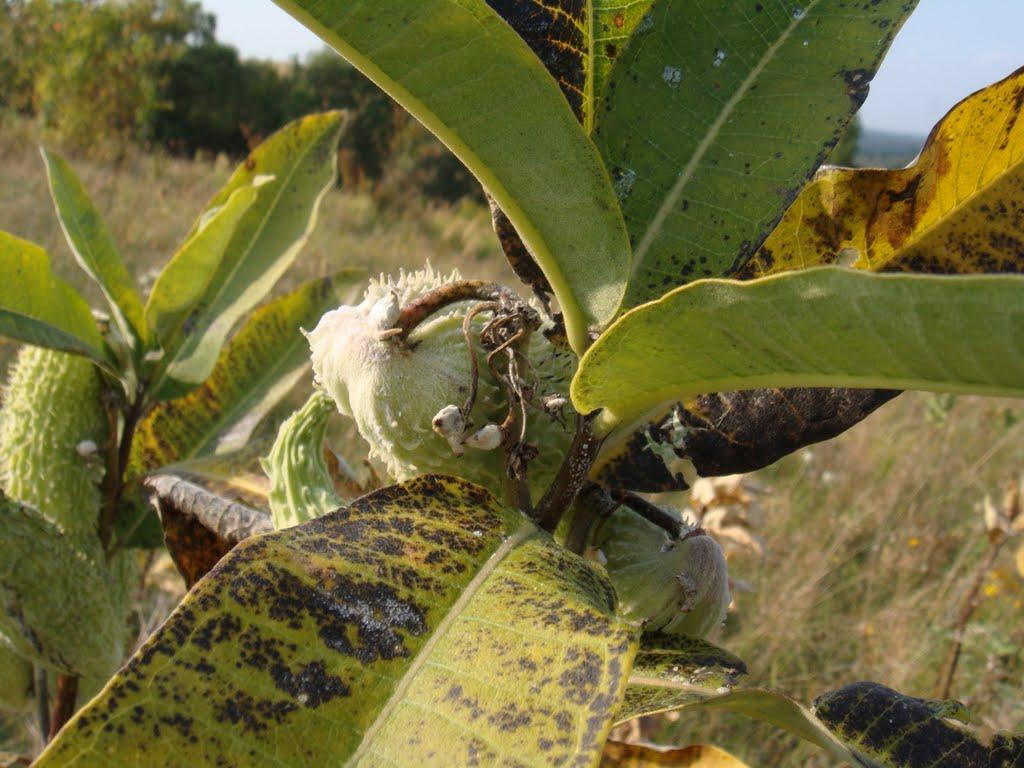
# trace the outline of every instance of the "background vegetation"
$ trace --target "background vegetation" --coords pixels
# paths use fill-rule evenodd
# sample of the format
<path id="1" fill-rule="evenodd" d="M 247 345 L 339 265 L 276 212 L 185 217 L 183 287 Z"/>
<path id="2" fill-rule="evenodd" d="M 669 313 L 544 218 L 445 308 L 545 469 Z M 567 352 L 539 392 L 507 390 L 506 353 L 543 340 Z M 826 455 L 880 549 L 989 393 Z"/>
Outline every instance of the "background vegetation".
<path id="1" fill-rule="evenodd" d="M 44 172 L 34 147 L 42 140 L 79 153 L 76 168 L 100 206 L 134 273 L 151 275 L 188 227 L 193 214 L 228 177 L 230 157 L 297 114 L 325 107 L 352 108 L 356 118 L 341 147 L 342 186 L 325 200 L 314 236 L 288 281 L 291 285 L 347 264 L 388 272 L 429 259 L 436 267 L 513 282 L 490 228 L 489 216 L 468 176 L 442 147 L 335 55 L 327 53 L 287 65 L 241 60 L 235 50 L 216 41 L 214 19 L 187 0 L 136 0 L 115 4 L 76 0 L 54 4 L 37 0 L 3 0 L 0 11 L 0 141 L 0 227 L 48 248 L 60 274 L 88 295 L 91 288 L 73 266 L 49 203 Z M 1024 456 L 1024 408 L 1015 401 L 906 394 L 837 440 L 785 460 L 745 481 L 757 490 L 751 533 L 763 537 L 763 554 L 739 551 L 731 560 L 733 575 L 747 583 L 724 630 L 723 644 L 748 661 L 752 679 L 811 700 L 824 679 L 832 686 L 863 679 L 880 679 L 912 695 L 933 696 L 940 687 L 940 669 L 957 635 L 954 619 L 976 577 L 983 579 L 978 605 L 963 633 L 965 644 L 953 688 L 988 729 L 1024 730 L 1024 627 L 1024 584 L 1013 544 L 982 569 L 989 546 L 980 506 L 986 494 L 1001 501 L 1007 482 L 1018 482 Z M 785 735 L 725 715 L 653 720 L 643 725 L 645 735 L 682 743 L 696 740 L 721 744 L 754 765 L 826 765 L 824 758 Z M 135 596 L 141 636 L 156 626 L 182 592 L 179 580 L 158 562 Z M 905 162 L 913 142 L 897 143 L 899 155 L 866 152 L 876 162 Z"/>

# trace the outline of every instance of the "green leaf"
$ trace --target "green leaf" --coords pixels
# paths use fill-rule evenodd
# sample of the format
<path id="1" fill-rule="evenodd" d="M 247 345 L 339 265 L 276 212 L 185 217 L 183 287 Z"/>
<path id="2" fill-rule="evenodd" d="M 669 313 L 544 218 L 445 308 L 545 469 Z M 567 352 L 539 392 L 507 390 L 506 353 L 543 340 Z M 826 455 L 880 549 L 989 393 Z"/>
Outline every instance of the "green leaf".
<path id="1" fill-rule="evenodd" d="M 124 619 L 111 595 L 111 584 L 97 563 L 89 557 L 56 526 L 34 509 L 14 501 L 0 492 L 0 633 L 8 639 L 19 654 L 46 667 L 66 674 L 105 676 L 122 660 Z"/>
<path id="2" fill-rule="evenodd" d="M 571 388 L 573 402 L 581 413 L 604 408 L 603 429 L 631 422 L 657 407 L 704 393 L 775 387 L 842 387 L 912 389 L 1013 396 L 1024 394 L 1024 277 L 1018 275 L 944 276 L 870 273 L 833 267 L 821 267 L 747 282 L 705 279 L 676 290 L 662 299 L 627 313 L 600 338 L 584 357 Z"/>
<path id="3" fill-rule="evenodd" d="M 257 198 L 237 223 L 230 240 L 202 294 L 188 318 L 186 334 L 171 341 L 150 386 L 151 396 L 159 400 L 181 396 L 203 382 L 210 375 L 224 342 L 238 321 L 263 299 L 293 262 L 313 229 L 320 200 L 332 186 L 336 175 L 335 150 L 344 121 L 341 113 L 330 112 L 293 121 L 257 147 L 213 198 L 187 239 L 196 238 L 214 210 L 228 205 L 236 190 L 259 186 Z"/>
<path id="4" fill-rule="evenodd" d="M 564 312 L 570 342 L 579 353 L 588 345 L 587 325 L 606 325 L 618 310 L 628 273 L 629 247 L 625 229 L 606 170 L 552 78 L 527 46 L 485 3 L 457 0 L 275 0 L 338 51 L 434 133 L 460 158 L 499 204 L 543 270 Z"/>
<path id="5" fill-rule="evenodd" d="M 191 312 L 205 295 L 241 219 L 256 200 L 259 189 L 255 185 L 240 187 L 234 190 L 222 206 L 213 208 L 204 216 L 201 224 L 160 273 L 149 296 L 145 309 L 147 327 L 163 347 L 172 349 L 175 335 L 184 332 L 182 328 Z"/>
<path id="6" fill-rule="evenodd" d="M 637 631 L 614 617 L 614 594 L 607 580 L 583 560 L 564 549 L 517 512 L 502 506 L 481 488 L 454 478 L 427 476 L 362 497 L 347 508 L 287 530 L 245 540 L 200 581 L 167 622 L 43 753 L 36 765 L 126 766 L 144 764 L 157 751 L 180 765 L 223 764 L 440 766 L 482 764 L 594 765 L 599 759 L 635 648 Z"/>
<path id="7" fill-rule="evenodd" d="M 759 276 L 824 264 L 840 263 L 866 270 L 955 274 L 1024 272 L 1024 204 L 1021 199 L 1024 177 L 1024 68 L 1003 80 L 968 97 L 950 111 L 934 129 L 919 157 L 909 168 L 895 170 L 826 168 L 799 196 L 765 244 L 743 270 L 743 276 Z"/>
<path id="8" fill-rule="evenodd" d="M 364 277 L 363 270 L 343 270 L 330 277 L 308 282 L 292 293 L 276 300 L 255 312 L 221 353 L 212 373 L 199 389 L 184 397 L 158 404 L 140 424 L 134 439 L 128 475 L 138 477 L 158 468 L 207 454 L 233 451 L 245 443 L 259 422 L 295 385 L 310 366 L 309 346 L 299 329 L 313 327 L 323 313 L 341 304 Z"/>
<path id="9" fill-rule="evenodd" d="M 843 0 L 755 3 L 748 0 L 694 0 L 656 3 L 613 70 L 603 111 L 598 115 L 595 139 L 615 180 L 634 249 L 633 272 L 624 307 L 632 307 L 658 297 L 674 287 L 697 278 L 728 275 L 753 255 L 810 175 L 823 162 L 866 96 L 868 85 L 888 45 L 917 2 L 886 0 L 856 4 Z"/>
<path id="10" fill-rule="evenodd" d="M 63 230 L 70 248 L 79 264 L 98 285 L 108 302 L 117 328 L 125 340 L 137 352 L 140 344 L 146 340 L 146 331 L 143 321 L 142 299 L 99 212 L 67 161 L 42 147 L 41 152 L 45 163 L 51 195 Z"/>
<path id="11" fill-rule="evenodd" d="M 52 270 L 48 255 L 41 247 L 0 231 L 0 271 L 5 277 L 0 283 L 0 334 L 25 343 L 83 355 L 107 367 L 111 367 L 111 361 L 87 303 L 71 286 L 57 277 Z"/>

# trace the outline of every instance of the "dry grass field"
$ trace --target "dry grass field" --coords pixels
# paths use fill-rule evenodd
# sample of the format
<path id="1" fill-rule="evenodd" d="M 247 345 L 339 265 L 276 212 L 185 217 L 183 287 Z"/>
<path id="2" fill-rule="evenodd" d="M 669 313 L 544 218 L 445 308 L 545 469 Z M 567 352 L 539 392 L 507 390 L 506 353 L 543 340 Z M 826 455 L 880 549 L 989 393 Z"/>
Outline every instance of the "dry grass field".
<path id="1" fill-rule="evenodd" d="M 978 603 L 963 632 L 963 649 L 952 688 L 986 729 L 1024 730 L 1024 585 L 1014 557 L 1020 542 L 1009 540 L 990 568 L 981 505 L 987 493 L 999 504 L 1006 484 L 1024 472 L 1024 402 L 907 394 L 837 440 L 811 448 L 749 478 L 748 485 L 758 489 L 754 532 L 763 542 L 763 554 L 738 554 L 730 560 L 734 575 L 752 590 L 737 593 L 736 608 L 718 640 L 748 661 L 751 683 L 778 687 L 808 701 L 828 687 L 865 679 L 879 680 L 913 695 L 932 697 L 940 687 L 943 664 L 955 639 L 954 619 L 973 582 L 979 582 Z M 370 197 L 337 190 L 326 198 L 315 233 L 288 281 L 293 282 L 347 265 L 364 265 L 374 272 L 419 265 L 426 259 L 442 269 L 458 266 L 466 275 L 511 279 L 492 236 L 486 211 L 474 203 L 452 208 L 423 206 L 401 212 L 379 211 Z M 144 281 L 171 255 L 202 205 L 229 173 L 227 163 L 189 162 L 140 153 L 130 155 L 115 167 L 87 160 L 74 163 L 113 230 L 133 271 Z M 45 245 L 63 275 L 84 290 L 86 282 L 76 273 L 53 214 L 31 126 L 0 121 L 0 228 Z M 820 755 L 771 729 L 730 717 L 697 715 L 646 723 L 643 733 L 650 738 L 721 744 L 756 766 L 828 765 Z"/>

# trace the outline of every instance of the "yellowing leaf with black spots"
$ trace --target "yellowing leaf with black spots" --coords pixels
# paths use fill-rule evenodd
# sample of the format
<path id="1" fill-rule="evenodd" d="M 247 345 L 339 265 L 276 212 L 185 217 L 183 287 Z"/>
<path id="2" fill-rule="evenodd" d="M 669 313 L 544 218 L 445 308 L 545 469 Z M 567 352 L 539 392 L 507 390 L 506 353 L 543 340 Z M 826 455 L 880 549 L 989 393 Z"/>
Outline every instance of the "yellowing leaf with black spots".
<path id="1" fill-rule="evenodd" d="M 612 70 L 593 136 L 612 174 L 634 250 L 633 271 L 623 308 L 637 306 L 691 280 L 730 275 L 755 253 L 811 174 L 823 163 L 866 96 L 870 82 L 888 46 L 916 3 L 905 0 L 801 0 L 794 2 L 743 0 L 687 0 L 655 3 Z"/>
<path id="2" fill-rule="evenodd" d="M 972 95 L 955 107 L 934 129 L 917 161 L 906 169 L 892 170 L 826 168 L 799 195 L 781 222 L 742 274 L 755 277 L 824 264 L 839 264 L 865 270 L 954 274 L 1024 272 L 1024 68 L 1001 81 Z"/>
<path id="3" fill-rule="evenodd" d="M 752 281 L 705 280 L 690 284 L 622 316 L 585 354 L 570 388 L 574 404 L 583 413 L 605 409 L 599 428 L 608 431 L 634 422 L 658 408 L 705 393 L 779 387 L 913 389 L 1024 397 L 1024 275 L 951 276 L 877 273 L 822 266 Z"/>
<path id="4" fill-rule="evenodd" d="M 312 281 L 257 310 L 222 351 L 210 376 L 200 388 L 181 398 L 158 404 L 139 425 L 133 444 L 129 465 L 129 476 L 136 478 L 156 469 L 206 454 L 235 450 L 244 445 L 261 418 L 290 391 L 310 365 L 308 344 L 299 329 L 312 328 L 323 313 L 343 303 L 364 274 L 361 270 L 343 270 L 330 277 Z"/>
<path id="5" fill-rule="evenodd" d="M 640 649 L 634 662 L 623 702 L 616 714 L 616 722 L 623 722 L 639 717 L 676 709 L 685 702 L 700 701 L 724 690 L 730 689 L 747 670 L 745 663 L 736 656 L 701 639 L 679 635 L 652 633 L 643 636 Z"/>
<path id="6" fill-rule="evenodd" d="M 661 765 L 670 768 L 747 768 L 745 763 L 725 751 L 713 746 L 692 746 L 684 748 L 666 748 L 647 745 L 610 742 L 606 745 L 600 766 L 604 768 L 656 768 Z"/>
<path id="7" fill-rule="evenodd" d="M 157 753 L 165 765 L 363 765 L 440 766 L 479 764 L 586 766 L 597 764 L 636 652 L 637 630 L 614 617 L 614 594 L 606 578 L 481 488 L 454 478 L 426 476 L 365 496 L 341 510 L 286 530 L 248 539 L 226 556 L 191 592 L 166 623 L 45 751 L 37 766 L 149 766 Z"/>

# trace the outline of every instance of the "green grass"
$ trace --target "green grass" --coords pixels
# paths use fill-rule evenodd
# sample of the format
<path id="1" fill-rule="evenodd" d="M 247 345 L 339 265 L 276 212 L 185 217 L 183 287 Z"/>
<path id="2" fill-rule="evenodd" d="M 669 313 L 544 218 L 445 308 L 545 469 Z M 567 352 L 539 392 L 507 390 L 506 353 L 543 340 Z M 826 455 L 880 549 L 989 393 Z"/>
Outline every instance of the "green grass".
<path id="1" fill-rule="evenodd" d="M 973 398 L 947 399 L 912 394 L 902 396 L 841 438 L 780 462 L 751 479 L 764 487 L 762 520 L 756 532 L 765 542 L 765 557 L 737 557 L 730 563 L 734 575 L 751 583 L 754 593 L 740 593 L 720 641 L 748 661 L 751 682 L 782 688 L 807 701 L 829 688 L 857 680 L 874 679 L 919 696 L 934 696 L 941 663 L 951 643 L 950 618 L 987 547 L 979 505 L 986 493 L 1001 497 L 1003 483 L 1021 471 L 1024 454 L 1024 403 Z M 447 207 L 420 205 L 401 211 L 381 211 L 368 195 L 336 191 L 325 199 L 316 231 L 286 284 L 355 264 L 383 273 L 429 261 L 441 269 L 460 268 L 465 275 L 514 282 L 491 232 L 487 211 L 475 204 Z M 117 166 L 77 159 L 73 164 L 98 203 L 135 274 L 148 282 L 179 244 L 198 211 L 231 171 L 227 163 L 191 162 L 132 152 Z M 1024 730 L 1024 621 L 1024 587 L 1014 568 L 1015 541 L 1004 550 L 968 631 L 953 694 L 968 703 L 984 729 Z M 51 207 L 31 125 L 0 121 L 0 228 L 45 245 L 62 275 L 97 299 L 71 260 Z M 727 716 L 687 715 L 677 719 L 657 718 L 643 724 L 644 736 L 683 743 L 718 743 L 758 766 L 825 766 L 829 761 L 774 730 Z"/>

